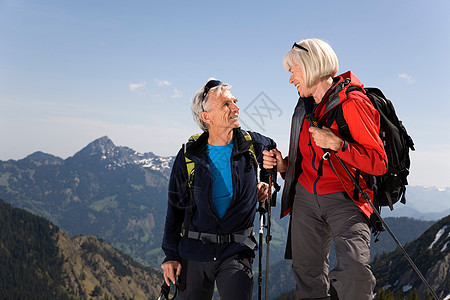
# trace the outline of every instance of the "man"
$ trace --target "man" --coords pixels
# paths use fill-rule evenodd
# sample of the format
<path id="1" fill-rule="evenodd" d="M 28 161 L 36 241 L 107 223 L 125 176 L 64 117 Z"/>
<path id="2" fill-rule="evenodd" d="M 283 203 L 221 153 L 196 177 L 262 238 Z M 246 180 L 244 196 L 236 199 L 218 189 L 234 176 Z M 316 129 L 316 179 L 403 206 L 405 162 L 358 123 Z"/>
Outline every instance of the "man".
<path id="1" fill-rule="evenodd" d="M 243 131 L 239 127 L 239 109 L 236 99 L 229 90 L 230 86 L 212 78 L 194 97 L 191 103 L 194 119 L 204 132 L 194 137 L 179 152 L 173 165 L 169 186 L 169 199 L 162 247 L 166 255 L 162 266 L 166 283 L 175 282 L 175 277 L 180 275 L 179 294 L 180 299 L 211 300 L 215 282 L 222 300 L 251 299 L 253 283 L 252 264 L 256 242 L 253 236 L 253 226 L 256 210 L 257 200 L 264 201 L 267 196 L 267 185 L 257 182 L 257 173 L 258 163 L 262 165 L 262 151 L 276 145 L 271 139 L 256 133 Z M 266 177 L 264 170 L 260 177 Z"/>

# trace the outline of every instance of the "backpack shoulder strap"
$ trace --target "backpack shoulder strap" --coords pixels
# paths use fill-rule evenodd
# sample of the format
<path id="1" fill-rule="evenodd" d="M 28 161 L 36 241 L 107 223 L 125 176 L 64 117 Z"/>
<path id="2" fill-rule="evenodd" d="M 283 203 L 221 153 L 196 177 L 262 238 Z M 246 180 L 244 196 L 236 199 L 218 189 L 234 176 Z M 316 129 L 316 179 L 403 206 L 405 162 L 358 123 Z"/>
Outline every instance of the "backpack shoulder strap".
<path id="1" fill-rule="evenodd" d="M 258 165 L 256 157 L 256 154 L 252 139 L 251 135 L 246 131 L 241 129 L 241 131 L 246 141 L 249 141 L 251 143 L 249 148 L 249 152 L 251 153 L 254 163 L 255 161 L 255 166 L 257 166 Z"/>
<path id="2" fill-rule="evenodd" d="M 181 234 L 182 237 L 186 236 L 189 230 L 190 224 L 192 218 L 193 212 L 193 206 L 194 202 L 193 197 L 193 186 L 195 167 L 195 162 L 190 159 L 186 156 L 187 144 L 190 144 L 196 141 L 200 137 L 202 133 L 194 135 L 190 137 L 187 143 L 183 144 L 183 148 L 186 167 L 187 175 L 186 190 L 188 194 L 188 216 L 186 222 L 182 225 Z"/>
<path id="3" fill-rule="evenodd" d="M 327 127 L 330 127 L 334 120 L 335 120 L 338 126 L 339 133 L 343 139 L 347 140 L 349 142 L 354 143 L 355 141 L 352 136 L 350 132 L 349 127 L 345 119 L 343 114 L 342 103 L 338 105 L 330 112 L 327 122 Z M 359 87 L 355 86 L 351 86 L 346 90 L 346 94 L 353 91 L 359 91 L 363 93 L 364 93 L 363 89 Z"/>
<path id="4" fill-rule="evenodd" d="M 188 141 L 188 143 L 183 144 L 183 148 L 186 166 L 187 167 L 188 183 L 191 187 L 193 183 L 194 172 L 195 170 L 195 163 L 186 156 L 187 146 L 187 144 L 191 143 L 197 140 L 202 134 L 203 133 L 199 133 L 191 136 Z"/>
<path id="5" fill-rule="evenodd" d="M 326 125 L 329 129 L 330 128 L 332 123 L 336 121 L 338 128 L 339 133 L 342 138 L 347 141 L 353 143 L 355 142 L 350 132 L 349 127 L 344 117 L 342 108 L 342 104 L 337 105 L 331 112 L 330 110 L 328 118 Z"/>

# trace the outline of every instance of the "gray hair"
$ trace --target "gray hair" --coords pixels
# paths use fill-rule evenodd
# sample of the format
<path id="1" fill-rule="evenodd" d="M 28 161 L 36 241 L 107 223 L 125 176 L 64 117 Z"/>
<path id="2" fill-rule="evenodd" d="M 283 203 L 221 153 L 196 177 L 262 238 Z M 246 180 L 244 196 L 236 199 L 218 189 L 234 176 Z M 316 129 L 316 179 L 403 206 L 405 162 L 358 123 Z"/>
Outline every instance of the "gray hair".
<path id="1" fill-rule="evenodd" d="M 209 110 L 208 100 L 213 93 L 215 97 L 221 96 L 225 91 L 230 89 L 231 85 L 222 82 L 217 86 L 211 88 L 205 98 L 203 98 L 203 94 L 205 89 L 206 84 L 211 80 L 217 80 L 214 78 L 209 78 L 205 84 L 194 96 L 191 101 L 191 107 L 193 115 L 194 120 L 203 131 L 208 131 L 210 125 L 206 123 L 201 119 L 200 114 L 205 111 Z"/>
<path id="2" fill-rule="evenodd" d="M 333 77 L 337 74 L 339 67 L 338 59 L 335 53 L 329 44 L 319 39 L 306 39 L 298 43 L 296 43 L 309 51 L 307 51 L 294 47 L 283 57 L 283 65 L 286 71 L 289 71 L 291 66 L 299 65 L 303 72 L 306 87 L 309 88 L 314 84 L 316 80 L 325 76 L 329 76 Z"/>

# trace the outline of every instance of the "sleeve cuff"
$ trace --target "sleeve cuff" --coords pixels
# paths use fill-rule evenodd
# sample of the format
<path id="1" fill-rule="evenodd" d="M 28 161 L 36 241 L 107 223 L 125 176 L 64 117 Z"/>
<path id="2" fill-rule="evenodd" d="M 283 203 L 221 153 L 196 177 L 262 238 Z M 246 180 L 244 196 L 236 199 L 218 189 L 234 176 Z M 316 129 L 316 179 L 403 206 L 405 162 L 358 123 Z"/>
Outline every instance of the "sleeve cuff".
<path id="1" fill-rule="evenodd" d="M 347 141 L 345 140 L 343 140 L 343 143 L 341 147 L 340 151 L 343 152 L 347 149 L 349 145 Z"/>

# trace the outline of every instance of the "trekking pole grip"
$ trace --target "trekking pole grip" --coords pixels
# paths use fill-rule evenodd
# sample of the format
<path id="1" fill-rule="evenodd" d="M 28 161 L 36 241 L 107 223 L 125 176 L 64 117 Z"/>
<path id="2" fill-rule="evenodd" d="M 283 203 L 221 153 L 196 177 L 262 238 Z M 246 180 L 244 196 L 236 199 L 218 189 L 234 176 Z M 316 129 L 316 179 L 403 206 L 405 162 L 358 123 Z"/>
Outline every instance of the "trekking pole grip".
<path id="1" fill-rule="evenodd" d="M 276 165 L 271 169 L 266 169 L 269 174 L 276 174 L 277 170 L 277 166 Z M 268 147 L 267 145 L 267 150 L 269 151 L 277 148 L 276 147 L 275 145 L 269 145 Z M 275 154 L 271 157 L 276 158 L 276 155 Z"/>

